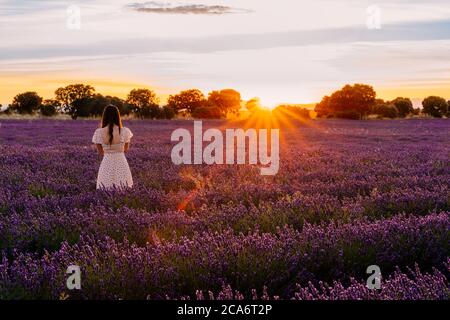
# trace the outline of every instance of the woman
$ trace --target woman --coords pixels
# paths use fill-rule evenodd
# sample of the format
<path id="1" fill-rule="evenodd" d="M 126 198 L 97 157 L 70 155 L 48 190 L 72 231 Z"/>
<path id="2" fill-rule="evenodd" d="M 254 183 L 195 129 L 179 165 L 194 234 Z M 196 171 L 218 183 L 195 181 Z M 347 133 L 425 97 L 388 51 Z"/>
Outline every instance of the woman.
<path id="1" fill-rule="evenodd" d="M 97 181 L 97 189 L 131 188 L 133 185 L 132 175 L 125 155 L 128 151 L 131 138 L 134 134 L 127 128 L 122 126 L 119 110 L 115 105 L 108 105 L 103 112 L 101 127 L 96 130 L 93 136 L 92 141 L 96 146 L 99 153 L 103 158 L 99 169 Z"/>

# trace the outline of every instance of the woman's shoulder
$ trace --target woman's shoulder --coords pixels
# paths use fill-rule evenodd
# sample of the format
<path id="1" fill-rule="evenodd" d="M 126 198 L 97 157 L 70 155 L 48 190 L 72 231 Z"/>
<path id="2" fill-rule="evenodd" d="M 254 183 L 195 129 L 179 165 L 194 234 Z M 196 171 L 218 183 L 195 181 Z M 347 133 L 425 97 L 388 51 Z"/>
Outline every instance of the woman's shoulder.
<path id="1" fill-rule="evenodd" d="M 95 129 L 94 134 L 95 135 L 99 135 L 103 133 L 103 128 L 99 127 Z"/>
<path id="2" fill-rule="evenodd" d="M 97 128 L 94 132 L 92 140 L 93 143 L 98 144 L 102 144 L 103 138 L 102 140 L 103 133 L 102 128 Z"/>
<path id="3" fill-rule="evenodd" d="M 128 127 L 124 126 L 121 128 L 121 131 L 125 133 L 126 134 L 131 133 L 131 131 Z"/>
<path id="4" fill-rule="evenodd" d="M 133 133 L 131 131 L 128 127 L 122 127 L 121 130 L 121 135 L 125 142 L 129 142 L 132 137 L 133 137 Z"/>

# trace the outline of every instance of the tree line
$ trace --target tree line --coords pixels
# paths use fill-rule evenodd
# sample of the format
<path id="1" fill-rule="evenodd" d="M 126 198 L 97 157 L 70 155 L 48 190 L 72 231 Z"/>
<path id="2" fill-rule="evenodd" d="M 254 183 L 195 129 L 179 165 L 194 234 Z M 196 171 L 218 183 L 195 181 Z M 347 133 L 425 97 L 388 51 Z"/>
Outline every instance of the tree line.
<path id="1" fill-rule="evenodd" d="M 446 117 L 450 117 L 450 101 L 438 96 L 429 96 L 422 101 L 422 109 L 416 108 L 414 110 L 412 102 L 409 98 L 399 97 L 391 101 L 386 101 L 382 99 L 377 99 L 375 91 L 372 86 L 363 84 L 356 84 L 352 85 L 346 85 L 341 89 L 333 93 L 329 96 L 325 96 L 315 107 L 315 111 L 318 117 L 327 118 L 363 119 L 371 115 L 374 115 L 381 118 L 403 118 L 409 115 L 417 115 L 421 113 L 437 118 Z"/>
<path id="2" fill-rule="evenodd" d="M 171 119 L 178 115 L 191 116 L 195 118 L 210 119 L 218 119 L 225 118 L 230 114 L 238 115 L 243 105 L 251 114 L 263 109 L 258 98 L 254 98 L 243 103 L 240 93 L 233 89 L 227 89 L 212 91 L 206 96 L 199 89 L 191 89 L 169 96 L 165 105 L 160 105 L 160 100 L 152 90 L 146 89 L 132 89 L 125 100 L 114 96 L 105 96 L 96 92 L 93 86 L 82 84 L 72 84 L 56 89 L 54 99 L 44 99 L 35 92 L 27 92 L 16 95 L 4 113 L 34 114 L 39 113 L 45 116 L 53 116 L 59 113 L 69 114 L 74 119 L 81 117 L 97 117 L 101 115 L 105 106 L 112 104 L 118 107 L 122 115 L 133 115 L 138 118 L 145 119 Z M 316 106 L 314 110 L 319 118 L 331 118 L 364 119 L 370 116 L 375 116 L 381 118 L 402 118 L 412 115 L 424 114 L 434 117 L 450 117 L 450 102 L 441 97 L 431 96 L 424 99 L 422 103 L 422 109 L 414 109 L 410 98 L 401 97 L 388 101 L 376 97 L 376 93 L 372 86 L 364 84 L 345 85 L 342 89 L 324 97 Z M 280 105 L 271 112 L 275 116 L 281 112 L 296 117 L 311 118 L 310 110 L 293 105 Z"/>
<path id="3" fill-rule="evenodd" d="M 198 118 L 206 118 L 217 119 L 224 118 L 230 113 L 238 113 L 241 106 L 241 95 L 237 90 L 227 89 L 210 92 L 207 97 L 198 89 L 186 90 L 174 95 L 170 95 L 165 105 L 161 106 L 159 98 L 151 89 L 132 89 L 125 100 L 114 96 L 105 96 L 95 92 L 95 88 L 89 85 L 81 84 L 73 84 L 64 87 L 58 88 L 53 99 L 44 99 L 35 92 L 27 92 L 16 95 L 12 102 L 4 112 L 8 113 L 31 114 L 39 113 L 45 116 L 53 116 L 59 113 L 69 114 L 74 119 L 81 117 L 92 117 L 101 116 L 105 106 L 112 104 L 118 107 L 122 115 L 133 115 L 142 119 L 172 119 L 178 114 L 188 115 Z"/>

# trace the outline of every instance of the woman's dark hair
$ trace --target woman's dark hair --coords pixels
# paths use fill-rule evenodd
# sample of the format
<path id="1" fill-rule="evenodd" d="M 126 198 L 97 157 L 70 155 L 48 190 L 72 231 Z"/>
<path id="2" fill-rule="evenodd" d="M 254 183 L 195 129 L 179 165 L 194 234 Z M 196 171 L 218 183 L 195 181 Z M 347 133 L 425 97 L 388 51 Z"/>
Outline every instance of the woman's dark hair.
<path id="1" fill-rule="evenodd" d="M 122 127 L 122 124 L 119 110 L 116 106 L 112 105 L 107 105 L 109 106 L 106 106 L 103 112 L 102 119 L 102 125 L 101 123 L 102 128 L 108 127 L 109 137 L 109 142 L 111 145 L 113 138 L 113 128 L 116 124 L 119 128 L 119 134 Z"/>

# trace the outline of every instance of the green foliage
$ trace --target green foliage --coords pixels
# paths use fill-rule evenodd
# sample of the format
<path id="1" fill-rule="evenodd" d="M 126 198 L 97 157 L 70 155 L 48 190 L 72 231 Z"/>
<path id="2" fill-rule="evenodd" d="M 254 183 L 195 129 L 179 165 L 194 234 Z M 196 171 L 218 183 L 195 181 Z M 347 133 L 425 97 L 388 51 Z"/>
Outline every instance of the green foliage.
<path id="1" fill-rule="evenodd" d="M 321 101 L 321 102 L 317 104 L 315 108 L 315 112 L 317 113 L 317 117 L 321 118 L 323 117 L 327 117 L 331 114 L 330 105 L 330 97 L 328 96 L 324 96 Z"/>
<path id="2" fill-rule="evenodd" d="M 354 110 L 347 110 L 343 111 L 339 111 L 335 113 L 334 112 L 334 117 L 338 118 L 354 120 L 360 120 L 361 118 L 361 114 L 358 112 Z"/>
<path id="3" fill-rule="evenodd" d="M 177 113 L 181 111 L 186 110 L 191 114 L 196 109 L 200 107 L 204 107 L 207 105 L 207 101 L 204 95 L 200 90 L 196 89 L 189 90 L 183 91 L 178 94 L 169 96 L 167 105 L 173 109 Z"/>
<path id="4" fill-rule="evenodd" d="M 133 89 L 129 94 L 126 102 L 130 105 L 132 110 L 138 117 L 143 119 L 148 118 L 152 119 L 159 117 L 159 100 L 156 95 L 152 90 L 146 89 Z"/>
<path id="5" fill-rule="evenodd" d="M 422 103 L 423 109 L 423 113 L 427 114 L 433 117 L 438 117 L 438 118 L 442 117 L 446 115 L 448 111 L 448 104 L 446 100 L 444 98 L 436 96 L 430 96 L 426 98 L 425 98 Z"/>
<path id="6" fill-rule="evenodd" d="M 170 107 L 168 106 L 164 106 L 162 109 L 162 115 L 164 119 L 169 119 L 169 120 L 174 118 L 176 114 L 174 110 Z"/>
<path id="7" fill-rule="evenodd" d="M 40 108 L 43 99 L 35 92 L 24 92 L 26 93 L 19 94 L 15 96 L 11 105 L 10 104 L 10 109 L 17 112 L 21 114 L 32 114 Z"/>
<path id="8" fill-rule="evenodd" d="M 88 102 L 85 100 L 74 105 L 74 102 L 81 99 L 93 97 L 95 90 L 92 86 L 88 85 L 80 84 L 74 84 L 59 88 L 55 92 L 55 98 L 59 103 L 62 107 L 63 111 L 67 112 L 74 120 L 78 117 L 80 113 L 85 114 L 85 109 L 89 108 L 85 105 Z M 82 111 L 78 110 L 77 107 L 82 109 Z"/>
<path id="9" fill-rule="evenodd" d="M 219 119 L 223 117 L 223 112 L 219 107 L 212 105 L 214 106 L 207 106 L 199 107 L 193 110 L 192 115 L 194 118 L 203 119 Z"/>
<path id="10" fill-rule="evenodd" d="M 43 116 L 52 117 L 50 116 L 55 116 L 57 113 L 57 111 L 60 106 L 58 100 L 48 99 L 46 101 L 45 99 L 40 108 L 40 112 Z"/>
<path id="11" fill-rule="evenodd" d="M 335 92 L 330 96 L 325 96 L 319 104 L 317 104 L 315 110 L 319 117 L 327 117 L 331 116 L 336 117 L 343 117 L 353 119 L 359 119 L 367 115 L 372 111 L 372 107 L 375 105 L 376 99 L 376 93 L 371 86 L 363 84 L 354 84 L 353 86 L 349 85 L 344 86 L 342 89 Z M 356 117 L 356 113 L 358 113 L 358 117 Z"/>
<path id="12" fill-rule="evenodd" d="M 17 95 L 11 105 L 1 113 L 8 114 L 13 111 L 23 114 L 33 114 L 36 110 L 45 116 L 53 116 L 61 111 L 67 113 L 74 119 L 81 117 L 100 117 L 105 107 L 111 104 L 117 106 L 122 116 L 132 114 L 141 119 L 173 119 L 178 113 L 189 114 L 195 118 L 214 119 L 224 118 L 230 113 L 235 114 L 239 112 L 242 102 L 240 93 L 233 89 L 227 89 L 211 91 L 207 97 L 198 89 L 186 90 L 174 95 L 170 95 L 166 106 L 160 107 L 156 93 L 148 89 L 132 89 L 125 100 L 118 97 L 95 94 L 95 90 L 91 85 L 74 84 L 59 88 L 55 92 L 55 98 L 44 100 L 34 92 L 27 92 Z M 323 97 L 320 103 L 316 104 L 314 111 L 317 113 L 317 117 L 355 119 L 361 119 L 370 114 L 374 114 L 384 118 L 406 117 L 408 115 L 417 115 L 421 114 L 421 109 L 414 109 L 410 98 L 398 97 L 391 101 L 386 101 L 376 98 L 376 93 L 371 86 L 363 84 L 355 84 L 353 85 L 346 85 L 341 89 L 329 95 Z M 450 117 L 450 102 L 440 97 L 431 96 L 422 101 L 423 113 L 436 117 Z M 273 114 L 279 114 L 290 118 L 311 119 L 311 112 L 299 105 L 281 105 L 272 111 Z M 245 106 L 251 113 L 263 109 L 258 98 L 254 98 L 246 101 Z"/>
<path id="13" fill-rule="evenodd" d="M 149 104 L 151 105 L 146 105 L 136 110 L 136 114 L 139 118 L 144 119 L 156 119 L 161 118 L 162 110 L 158 105 L 154 104 Z"/>
<path id="14" fill-rule="evenodd" d="M 412 114 L 414 111 L 412 101 L 408 98 L 399 97 L 390 102 L 397 109 L 398 113 L 398 117 L 405 117 L 409 114 Z"/>
<path id="15" fill-rule="evenodd" d="M 86 97 L 75 100 L 72 104 L 72 117 L 75 119 L 79 117 L 88 117 L 91 115 L 92 105 L 93 100 L 89 97 Z"/>
<path id="16" fill-rule="evenodd" d="M 71 114 L 72 118 L 97 116 L 97 117 L 102 115 L 104 108 L 108 105 L 112 104 L 118 107 L 119 110 L 122 115 L 126 115 L 130 113 L 131 107 L 123 100 L 117 97 L 108 96 L 104 96 L 100 94 L 96 94 L 94 95 L 80 98 L 73 101 L 71 107 Z"/>
<path id="17" fill-rule="evenodd" d="M 235 90 L 231 89 L 226 89 L 219 91 L 213 91 L 209 93 L 208 98 L 208 103 L 213 106 L 220 111 L 223 116 L 229 113 L 237 114 L 241 106 L 241 94 Z"/>
<path id="18" fill-rule="evenodd" d="M 395 118 L 399 116 L 399 112 L 395 105 L 391 104 L 379 104 L 381 105 L 376 105 L 374 108 L 373 113 L 380 116 L 384 118 Z"/>

